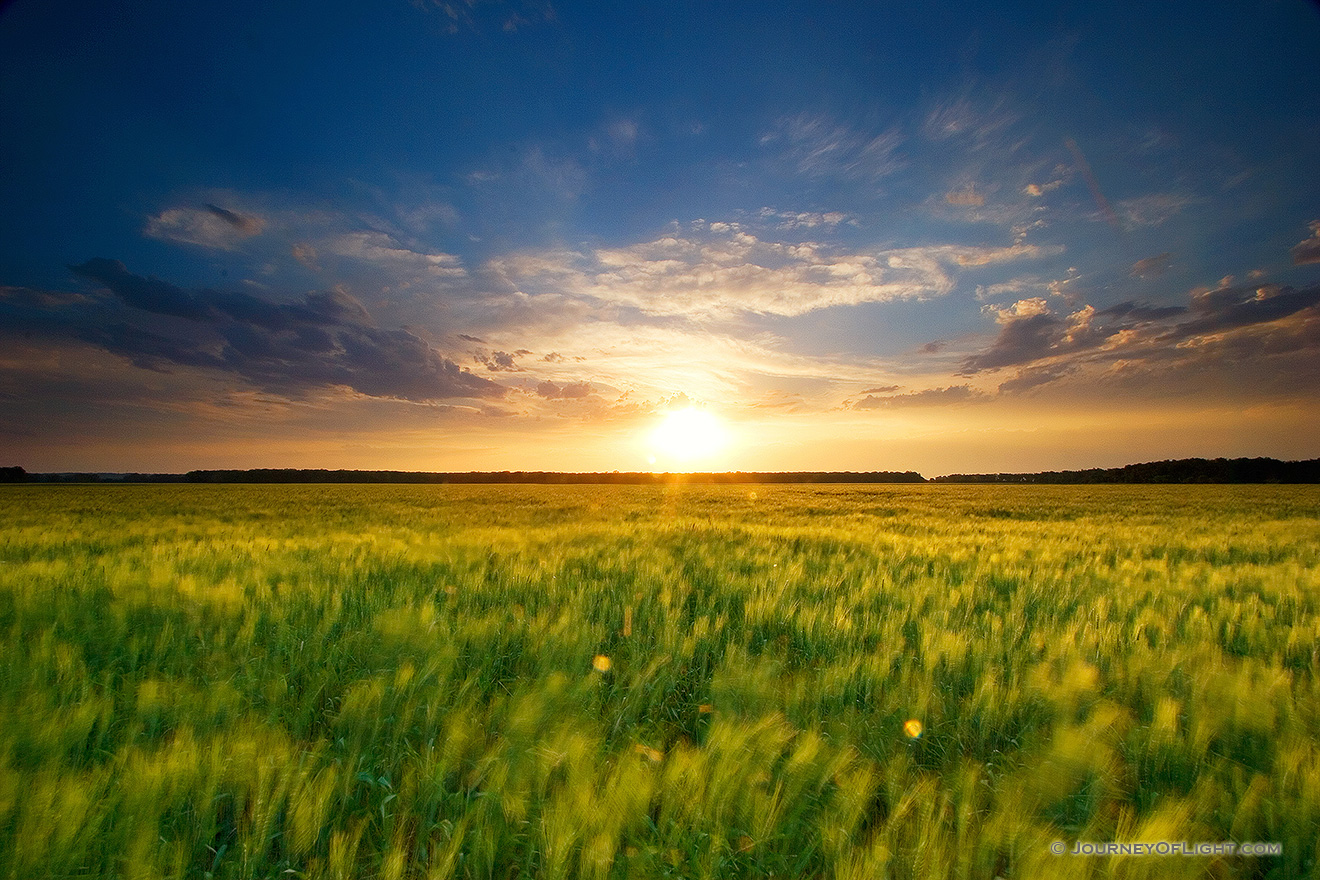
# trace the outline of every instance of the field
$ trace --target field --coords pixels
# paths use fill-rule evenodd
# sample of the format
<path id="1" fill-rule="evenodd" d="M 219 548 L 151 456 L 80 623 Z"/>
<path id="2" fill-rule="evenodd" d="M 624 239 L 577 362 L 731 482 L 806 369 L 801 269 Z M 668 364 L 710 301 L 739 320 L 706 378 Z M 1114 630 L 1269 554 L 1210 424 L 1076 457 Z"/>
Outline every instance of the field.
<path id="1" fill-rule="evenodd" d="M 903 487 L 13 486 L 0 493 L 0 877 L 671 878 L 1294 878 L 1320 874 L 1320 487 Z M 1051 844 L 1278 842 L 1281 855 L 1053 855 Z"/>

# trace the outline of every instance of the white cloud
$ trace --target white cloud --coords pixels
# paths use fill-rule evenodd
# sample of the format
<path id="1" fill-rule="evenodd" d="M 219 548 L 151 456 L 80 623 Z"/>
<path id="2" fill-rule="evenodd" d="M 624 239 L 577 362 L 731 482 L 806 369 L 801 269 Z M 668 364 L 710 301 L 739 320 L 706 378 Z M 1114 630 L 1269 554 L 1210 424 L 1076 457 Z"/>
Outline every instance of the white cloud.
<path id="1" fill-rule="evenodd" d="M 680 316 L 701 320 L 733 317 L 741 313 L 794 316 L 829 307 L 941 296 L 953 291 L 957 269 L 1035 258 L 1059 252 L 1061 248 L 1022 244 L 1003 247 L 941 245 L 848 253 L 816 242 L 788 243 L 762 241 L 734 223 L 713 222 L 636 245 L 580 253 L 557 251 L 494 260 L 490 267 L 519 290 L 531 295 L 557 293 L 630 307 L 652 316 Z"/>
<path id="2" fill-rule="evenodd" d="M 967 95 L 947 99 L 934 106 L 927 116 L 922 127 L 923 134 L 930 140 L 968 139 L 972 141 L 973 149 L 999 144 L 1005 134 L 1021 118 L 1018 113 L 1009 109 L 1002 98 L 973 102 Z"/>
<path id="3" fill-rule="evenodd" d="M 1193 202 L 1192 198 L 1176 193 L 1158 193 L 1122 200 L 1115 205 L 1115 211 L 1126 225 L 1134 227 L 1157 226 L 1167 221 Z"/>
<path id="4" fill-rule="evenodd" d="M 209 203 L 201 207 L 183 207 L 167 209 L 149 219 L 143 233 L 149 237 L 223 250 L 233 250 L 244 240 L 260 234 L 266 225 L 265 218 L 235 211 Z"/>
<path id="5" fill-rule="evenodd" d="M 813 177 L 837 176 L 876 181 L 899 170 L 903 164 L 895 152 L 903 139 L 895 128 L 876 135 L 859 131 L 824 117 L 804 113 L 781 120 L 774 130 L 763 135 L 760 140 L 762 145 L 781 144 L 787 159 L 798 172 Z"/>
<path id="6" fill-rule="evenodd" d="M 1032 291 L 1043 291 L 1047 289 L 1047 281 L 1037 277 L 1023 277 L 1021 278 L 1014 278 L 1004 282 L 987 285 L 978 285 L 975 292 L 976 299 L 983 302 L 1006 296 L 1015 296 L 1020 298 L 1021 294 Z"/>
<path id="7" fill-rule="evenodd" d="M 990 306 L 985 307 L 986 312 L 994 315 L 996 322 L 1000 324 L 1007 324 L 1019 319 L 1052 314 L 1045 299 L 1038 297 L 1033 297 L 1016 301 L 1012 305 L 1004 307 Z"/>
<path id="8" fill-rule="evenodd" d="M 837 211 L 825 212 L 806 212 L 778 211 L 769 207 L 764 207 L 753 216 L 765 222 L 774 223 L 775 227 L 782 230 L 823 227 L 832 228 L 844 222 L 855 226 L 857 221 L 846 213 Z"/>
<path id="9" fill-rule="evenodd" d="M 548 381 L 562 387 L 589 382 L 599 394 L 608 389 L 645 398 L 682 392 L 698 400 L 747 401 L 755 394 L 782 388 L 816 389 L 811 395 L 819 408 L 827 408 L 860 382 L 869 385 L 893 383 L 896 375 L 895 366 L 864 356 L 810 356 L 783 350 L 784 340 L 771 334 L 721 333 L 688 325 L 626 324 L 606 319 L 565 325 L 523 326 L 518 328 L 483 330 L 483 337 L 499 345 L 522 345 L 554 354 L 528 356 L 526 363 L 533 365 L 537 381 Z"/>
<path id="10" fill-rule="evenodd" d="M 323 249 L 329 253 L 395 269 L 411 269 L 428 275 L 453 278 L 463 277 L 467 274 L 457 256 L 441 253 L 426 253 L 407 248 L 385 233 L 369 231 L 360 231 L 338 235 L 326 242 Z"/>

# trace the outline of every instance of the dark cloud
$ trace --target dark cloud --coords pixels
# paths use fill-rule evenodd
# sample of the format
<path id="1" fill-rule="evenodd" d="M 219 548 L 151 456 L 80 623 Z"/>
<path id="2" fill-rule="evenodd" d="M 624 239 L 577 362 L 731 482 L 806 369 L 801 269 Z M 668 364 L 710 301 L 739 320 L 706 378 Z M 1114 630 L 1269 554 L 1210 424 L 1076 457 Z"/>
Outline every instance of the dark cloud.
<path id="1" fill-rule="evenodd" d="M 1256 373 L 1255 363 L 1279 355 L 1306 350 L 1320 352 L 1320 286 L 1301 289 L 1271 285 L 1226 286 L 1193 291 L 1188 306 L 1154 307 L 1126 302 L 1098 311 L 1088 306 L 1065 316 L 1051 312 L 1042 300 L 1024 301 L 996 311 L 1002 329 L 988 349 L 965 359 L 961 368 L 964 376 L 1011 366 L 1023 367 L 1016 377 L 1001 384 L 1000 392 L 1019 392 L 1040 386 L 1078 371 L 1084 364 L 1102 364 L 1110 377 L 1145 375 L 1151 371 L 1182 371 L 1191 377 L 1196 371 L 1232 369 L 1244 376 Z"/>
<path id="2" fill-rule="evenodd" d="M 948 344 L 947 340 L 935 340 L 926 343 L 919 347 L 919 351 L 925 354 L 936 354 L 945 348 Z"/>
<path id="3" fill-rule="evenodd" d="M 189 291 L 156 278 L 134 275 L 118 260 L 96 258 L 70 268 L 78 275 L 101 284 L 125 304 L 139 310 L 184 318 L 200 322 L 222 322 L 227 318 L 243 324 L 254 324 L 270 330 L 289 330 L 301 325 L 370 324 L 370 318 L 364 307 L 348 294 L 333 290 L 307 294 L 302 303 L 277 304 L 246 293 L 208 290 Z"/>
<path id="4" fill-rule="evenodd" d="M 209 212 L 245 235 L 252 235 L 260 232 L 264 225 L 260 219 L 231 211 L 207 202 L 205 207 Z"/>
<path id="5" fill-rule="evenodd" d="M 26 308 L 46 310 L 91 303 L 91 298 L 83 294 L 57 291 L 47 291 L 21 287 L 0 286 L 0 302 Z"/>
<path id="6" fill-rule="evenodd" d="M 74 303 L 46 310 L 45 326 L 99 346 L 147 369 L 167 370 L 172 366 L 208 368 L 238 375 L 264 390 L 286 393 L 336 386 L 348 387 L 364 395 L 420 401 L 460 398 L 503 396 L 503 387 L 457 366 L 408 330 L 378 328 L 358 300 L 339 289 L 306 294 L 301 301 L 278 303 L 240 292 L 182 288 L 159 279 L 132 274 L 120 261 L 97 258 L 71 268 L 76 274 L 105 288 L 127 309 L 115 310 L 104 305 L 80 308 Z M 155 316 L 150 330 L 138 326 Z"/>
<path id="7" fill-rule="evenodd" d="M 1292 262 L 1298 265 L 1320 263 L 1320 219 L 1309 224 L 1313 232 L 1312 237 L 1299 243 L 1291 249 Z"/>
<path id="8" fill-rule="evenodd" d="M 516 358 L 530 354 L 529 350 L 521 349 L 511 353 L 509 352 L 498 351 L 491 353 L 479 353 L 474 358 L 476 362 L 484 364 L 490 372 L 520 372 L 524 369 L 516 364 Z"/>
<path id="9" fill-rule="evenodd" d="M 884 394 L 893 392 L 898 390 L 901 386 L 897 385 L 889 385 L 865 389 L 859 393 L 864 394 Z"/>
<path id="10" fill-rule="evenodd" d="M 860 410 L 920 406 L 931 406 L 975 402 L 987 399 L 987 395 L 967 385 L 958 385 L 941 388 L 935 388 L 884 397 L 868 396 L 854 403 L 851 408 Z"/>
<path id="11" fill-rule="evenodd" d="M 1165 307 L 1152 307 L 1139 304 L 1132 301 L 1126 301 L 1096 312 L 1098 316 L 1104 317 L 1123 318 L 1135 322 L 1156 321 L 1183 314 L 1188 311 L 1186 307 L 1177 306 Z"/>
<path id="12" fill-rule="evenodd" d="M 1144 278 L 1160 276 L 1169 268 L 1172 257 L 1171 253 L 1166 252 L 1161 254 L 1140 260 L 1133 264 L 1130 271 L 1131 276 Z"/>
<path id="13" fill-rule="evenodd" d="M 1020 370 L 1017 376 L 1000 384 L 997 390 L 1001 393 L 1014 393 L 1026 391 L 1049 383 L 1078 371 L 1078 367 L 1074 365 L 1059 365 Z"/>
<path id="14" fill-rule="evenodd" d="M 562 386 L 550 381 L 543 381 L 537 386 L 536 391 L 539 396 L 549 399 L 578 399 L 588 397 L 592 392 L 591 383 L 583 382 L 568 383 Z"/>
<path id="15" fill-rule="evenodd" d="M 1277 321 L 1320 304 L 1320 286 L 1298 290 L 1293 288 L 1268 285 L 1257 287 L 1241 287 L 1204 292 L 1193 297 L 1193 312 L 1196 316 L 1193 320 L 1180 324 L 1158 338 L 1162 341 L 1182 341 L 1196 336 Z"/>
<path id="16" fill-rule="evenodd" d="M 988 350 L 965 359 L 961 369 L 962 374 L 969 375 L 986 370 L 1022 364 L 1050 356 L 1058 344 L 1064 322 L 1052 312 L 1013 318 L 1005 323 L 998 337 Z"/>
<path id="17" fill-rule="evenodd" d="M 196 343 L 155 333 L 124 323 L 116 323 L 105 326 L 82 327 L 76 335 L 80 338 L 126 358 L 136 367 L 168 373 L 170 366 L 184 366 L 229 369 L 225 359 L 202 349 Z"/>
<path id="18" fill-rule="evenodd" d="M 466 334 L 457 334 L 458 338 L 466 341 L 480 344 L 484 344 L 485 340 L 477 337 Z"/>
<path id="19" fill-rule="evenodd" d="M 94 258 L 78 266 L 70 266 L 71 270 L 82 277 L 98 282 L 108 289 L 126 304 L 134 308 L 153 313 L 180 317 L 195 321 L 204 321 L 215 317 L 211 310 L 187 291 L 154 278 L 144 278 L 130 273 L 121 261 L 103 258 Z"/>

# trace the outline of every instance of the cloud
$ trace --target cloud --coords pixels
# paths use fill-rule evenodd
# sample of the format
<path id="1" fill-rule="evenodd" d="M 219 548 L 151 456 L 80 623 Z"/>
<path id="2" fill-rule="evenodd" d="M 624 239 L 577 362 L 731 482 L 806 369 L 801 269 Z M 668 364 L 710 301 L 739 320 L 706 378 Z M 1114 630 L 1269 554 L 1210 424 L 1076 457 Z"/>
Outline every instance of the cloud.
<path id="1" fill-rule="evenodd" d="M 1130 271 L 1130 276 L 1142 278 L 1155 277 L 1161 275 L 1169 268 L 1172 257 L 1171 253 L 1167 252 L 1140 260 L 1133 264 Z"/>
<path id="2" fill-rule="evenodd" d="M 1155 307 L 1142 305 L 1131 301 L 1125 301 L 1100 311 L 1096 314 L 1105 317 L 1120 318 L 1130 322 L 1143 322 L 1158 321 L 1185 314 L 1188 310 L 1186 307 L 1180 306 Z"/>
<path id="3" fill-rule="evenodd" d="M 206 210 L 226 223 L 241 234 L 247 236 L 254 235 L 260 232 L 264 225 L 264 221 L 259 218 L 240 214 L 207 202 L 205 206 Z"/>
<path id="4" fill-rule="evenodd" d="M 245 240 L 261 233 L 266 225 L 265 219 L 255 215 L 241 213 L 208 203 L 201 207 L 183 207 L 167 209 L 148 220 L 143 233 L 150 237 L 223 250 L 234 250 Z"/>
<path id="5" fill-rule="evenodd" d="M 1021 301 L 1010 308 L 996 310 L 996 320 L 1004 327 L 990 349 L 966 359 L 962 366 L 963 374 L 970 375 L 980 371 L 1028 362 L 1049 356 L 1056 343 L 1060 320 L 1045 307 L 1043 299 L 1035 298 L 1029 301 Z"/>
<path id="6" fill-rule="evenodd" d="M 1031 318 L 1049 314 L 1050 310 L 1045 300 L 1039 296 L 1027 299 L 1019 300 L 1007 307 L 989 307 L 988 311 L 995 316 L 997 323 L 1006 324 L 1026 318 Z"/>
<path id="7" fill-rule="evenodd" d="M 532 26 L 553 23 L 558 19 L 554 7 L 548 0 L 520 0 L 516 6 L 506 0 L 414 0 L 413 5 L 420 9 L 435 13 L 443 23 L 444 30 L 449 34 L 472 33 L 487 33 L 497 30 L 510 34 Z"/>
<path id="8" fill-rule="evenodd" d="M 1037 198 L 1042 196 L 1046 193 L 1055 190 L 1064 183 L 1063 179 L 1055 179 L 1042 184 L 1032 183 L 1027 184 L 1023 189 L 1023 193 L 1030 197 Z"/>
<path id="9" fill-rule="evenodd" d="M 969 141 L 972 149 L 1003 146 L 1003 141 L 1008 131 L 1021 117 L 1019 113 L 1010 109 L 1001 97 L 976 101 L 966 94 L 944 99 L 931 109 L 922 125 L 922 134 L 928 139 L 934 141 L 958 140 Z"/>
<path id="10" fill-rule="evenodd" d="M 1286 371 L 1257 369 L 1269 359 L 1296 352 L 1310 352 L 1309 357 L 1320 356 L 1320 286 L 1298 289 L 1273 285 L 1234 285 L 1226 278 L 1221 286 L 1192 290 L 1187 306 L 1154 307 L 1126 301 L 1099 311 L 1088 305 L 1066 314 L 1055 313 L 1042 298 L 1021 300 L 1009 307 L 989 307 L 1001 329 L 989 347 L 964 359 L 961 369 L 963 376 L 1014 366 L 1025 368 L 1016 377 L 1001 384 L 1001 391 L 1011 392 L 1037 387 L 1087 368 L 1100 369 L 1099 378 L 1158 374 L 1161 385 L 1209 369 L 1224 369 L 1230 364 L 1242 376 L 1261 374 L 1261 381 L 1286 384 Z"/>
<path id="11" fill-rule="evenodd" d="M 0 285 L 0 302 L 28 309 L 51 310 L 74 306 L 85 306 L 92 304 L 92 298 L 84 294 L 59 291 L 49 291 L 23 287 Z"/>
<path id="12" fill-rule="evenodd" d="M 549 152 L 543 145 L 533 144 L 523 148 L 513 157 L 497 156 L 488 167 L 470 172 L 464 177 L 470 185 L 483 189 L 500 184 L 513 187 L 521 196 L 520 203 L 533 193 L 563 202 L 573 202 L 586 190 L 588 182 L 588 170 L 574 158 Z"/>
<path id="13" fill-rule="evenodd" d="M 517 361 L 527 369 L 518 385 L 532 389 L 541 381 L 550 381 L 563 388 L 572 383 L 589 383 L 599 399 L 611 388 L 638 400 L 683 391 L 697 400 L 750 402 L 776 389 L 804 395 L 822 408 L 833 407 L 841 392 L 893 383 L 895 370 L 869 356 L 849 353 L 820 355 L 797 353 L 788 349 L 790 341 L 769 332 L 750 333 L 741 324 L 723 330 L 706 325 L 667 318 L 649 319 L 632 311 L 593 307 L 585 320 L 563 324 L 558 321 L 559 309 L 553 299 L 550 307 L 532 309 L 526 322 L 514 326 L 505 322 L 480 334 L 493 345 L 508 351 L 522 344 L 538 354 Z M 574 413 L 593 418 L 596 410 L 572 409 Z"/>
<path id="14" fill-rule="evenodd" d="M 1193 203 L 1192 199 L 1184 195 L 1176 193 L 1162 193 L 1147 195 L 1120 201 L 1114 205 L 1114 211 L 1126 227 L 1149 227 L 1161 225 L 1182 211 L 1182 209 Z"/>
<path id="15" fill-rule="evenodd" d="M 763 221 L 773 222 L 778 229 L 785 230 L 822 227 L 832 228 L 846 222 L 855 226 L 857 221 L 844 212 L 805 212 L 777 211 L 769 207 L 764 207 L 753 216 Z"/>
<path id="16" fill-rule="evenodd" d="M 316 249 L 313 245 L 306 243 L 295 243 L 291 248 L 290 252 L 292 256 L 300 262 L 312 269 L 318 269 L 317 262 L 318 253 Z"/>
<path id="17" fill-rule="evenodd" d="M 1265 285 L 1259 287 L 1251 286 L 1216 289 L 1198 289 L 1192 293 L 1192 320 L 1177 325 L 1159 339 L 1183 341 L 1196 337 L 1279 320 L 1316 306 L 1320 301 L 1320 286 L 1300 290 L 1276 285 Z"/>
<path id="18" fill-rule="evenodd" d="M 811 177 L 839 177 L 876 182 L 904 167 L 896 152 L 903 139 L 896 129 L 873 135 L 859 131 L 825 117 L 804 113 L 781 119 L 776 127 L 760 138 L 762 146 L 777 145 L 783 149 L 782 155 L 798 173 Z"/>
<path id="19" fill-rule="evenodd" d="M 492 261 L 490 269 L 526 295 L 569 295 L 633 308 L 651 316 L 682 316 L 694 319 L 726 318 L 745 313 L 794 316 L 829 307 L 941 296 L 953 291 L 957 270 L 1045 256 L 1061 252 L 1061 248 L 1019 244 L 1002 247 L 943 245 L 850 253 L 815 242 L 787 243 L 760 240 L 735 223 L 699 222 L 686 232 L 678 231 L 647 243 L 583 252 L 554 251 L 519 255 Z"/>
<path id="20" fill-rule="evenodd" d="M 983 193 L 977 191 L 974 183 L 970 182 L 957 189 L 952 190 L 945 194 L 944 199 L 947 204 L 957 206 L 978 207 L 984 205 L 985 197 Z"/>
<path id="21" fill-rule="evenodd" d="M 1297 265 L 1320 263 L 1320 220 L 1315 220 L 1308 226 L 1312 231 L 1312 237 L 1299 243 L 1291 249 L 1292 262 Z"/>
<path id="22" fill-rule="evenodd" d="M 363 305 L 343 290 L 316 291 L 290 303 L 278 303 L 240 292 L 182 288 L 159 279 L 132 274 L 121 262 L 97 257 L 73 268 L 74 273 L 108 290 L 124 308 L 88 308 L 55 315 L 68 326 L 69 334 L 119 355 L 141 367 L 164 371 L 176 366 L 205 368 L 239 376 L 263 390 L 286 393 L 341 386 L 366 395 L 423 402 L 454 398 L 495 398 L 503 395 L 503 387 L 461 369 L 408 330 L 375 327 Z M 150 330 L 140 326 L 150 319 Z"/>
<path id="23" fill-rule="evenodd" d="M 417 273 L 444 278 L 462 278 L 467 274 L 458 257 L 443 253 L 428 253 L 410 249 L 388 234 L 376 231 L 356 231 L 336 236 L 325 243 L 324 248 L 329 253 L 369 263 L 375 266 L 397 270 L 410 270 Z"/>
<path id="24" fill-rule="evenodd" d="M 547 380 L 538 384 L 535 391 L 540 397 L 548 399 L 580 399 L 589 396 L 593 390 L 591 384 L 587 382 L 572 382 L 561 385 Z"/>
<path id="25" fill-rule="evenodd" d="M 620 118 L 603 125 L 599 135 L 588 138 L 587 147 L 593 152 L 603 152 L 615 158 L 631 158 L 641 135 L 641 128 L 637 120 L 629 118 Z"/>
<path id="26" fill-rule="evenodd" d="M 850 408 L 856 410 L 909 407 L 937 406 L 981 402 L 990 397 L 984 393 L 965 384 L 938 388 L 933 388 L 917 391 L 880 397 L 869 395 L 853 403 Z"/>
<path id="27" fill-rule="evenodd" d="M 1012 379 L 1007 380 L 999 385 L 998 390 L 1000 394 L 1009 394 L 1025 392 L 1034 388 L 1051 383 L 1063 377 L 1077 372 L 1079 368 L 1075 365 L 1062 364 L 1037 368 L 1019 370 L 1017 375 Z"/>
<path id="28" fill-rule="evenodd" d="M 533 353 L 525 349 L 520 349 L 513 352 L 496 351 L 491 353 L 482 352 L 475 355 L 473 360 L 486 366 L 487 370 L 494 372 L 520 372 L 524 370 L 516 362 L 516 358 Z"/>
<path id="29" fill-rule="evenodd" d="M 94 258 L 79 266 L 70 267 L 76 274 L 99 282 L 116 294 L 125 304 L 140 310 L 157 314 L 181 317 L 196 321 L 206 320 L 214 316 L 210 307 L 186 290 L 154 278 L 146 278 L 130 274 L 123 262 L 102 258 Z"/>
<path id="30" fill-rule="evenodd" d="M 1069 279 L 1059 280 L 1050 280 L 1037 276 L 1023 276 L 987 285 L 977 285 L 975 292 L 975 299 L 985 302 L 1011 296 L 1021 300 L 1025 294 L 1032 293 L 1055 295 L 1061 295 L 1062 288 L 1060 285 L 1068 283 Z"/>
<path id="31" fill-rule="evenodd" d="M 747 404 L 752 411 L 768 411 L 778 413 L 796 413 L 809 412 L 814 408 L 813 403 L 801 394 L 782 390 L 776 389 L 767 392 L 757 399 Z"/>

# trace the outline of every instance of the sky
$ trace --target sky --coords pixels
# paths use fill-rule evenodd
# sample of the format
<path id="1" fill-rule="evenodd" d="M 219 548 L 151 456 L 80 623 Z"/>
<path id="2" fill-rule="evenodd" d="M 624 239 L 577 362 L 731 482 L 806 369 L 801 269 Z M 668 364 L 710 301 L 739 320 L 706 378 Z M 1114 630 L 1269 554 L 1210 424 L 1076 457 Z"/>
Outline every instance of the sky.
<path id="1" fill-rule="evenodd" d="M 297 467 L 426 470 L 915 470 L 925 475 L 1097 467 L 1182 457 L 1320 457 L 1320 88 L 1320 6 L 1297 0 L 1126 5 L 807 2 L 607 4 L 528 0 L 386 0 L 203 4 L 16 0 L 0 8 L 0 464 L 37 471 L 183 471 L 201 468 Z"/>

